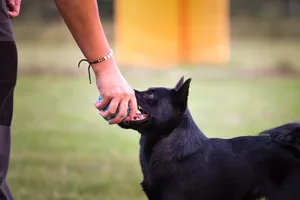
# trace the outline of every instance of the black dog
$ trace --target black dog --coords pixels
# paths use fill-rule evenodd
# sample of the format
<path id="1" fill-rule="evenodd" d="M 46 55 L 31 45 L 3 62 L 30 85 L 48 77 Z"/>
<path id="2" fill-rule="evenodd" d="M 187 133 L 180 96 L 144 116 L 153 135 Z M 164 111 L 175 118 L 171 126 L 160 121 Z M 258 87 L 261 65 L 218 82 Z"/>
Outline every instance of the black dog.
<path id="1" fill-rule="evenodd" d="M 269 130 L 265 131 L 258 136 L 246 136 L 229 139 L 207 138 L 196 125 L 187 107 L 190 79 L 184 82 L 183 76 L 174 88 L 150 88 L 146 91 L 135 91 L 140 112 L 136 116 L 133 121 L 118 124 L 123 128 L 136 130 L 141 133 L 140 144 L 140 161 L 144 179 L 141 185 L 149 200 L 253 200 L 264 198 L 271 200 L 300 200 L 300 123 L 291 123 Z"/>

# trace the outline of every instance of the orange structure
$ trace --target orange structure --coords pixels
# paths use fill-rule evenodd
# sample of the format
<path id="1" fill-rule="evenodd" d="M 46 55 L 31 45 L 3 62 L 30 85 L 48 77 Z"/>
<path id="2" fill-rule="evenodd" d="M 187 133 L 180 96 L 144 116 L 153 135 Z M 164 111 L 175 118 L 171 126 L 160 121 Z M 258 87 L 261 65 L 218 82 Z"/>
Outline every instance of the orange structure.
<path id="1" fill-rule="evenodd" d="M 205 63 L 212 64 L 228 62 L 229 56 L 229 31 L 228 0 L 166 0 L 162 1 L 154 0 L 115 0 L 115 49 L 117 60 L 120 65 L 144 67 L 173 67 L 179 64 L 190 64 L 197 65 Z"/>

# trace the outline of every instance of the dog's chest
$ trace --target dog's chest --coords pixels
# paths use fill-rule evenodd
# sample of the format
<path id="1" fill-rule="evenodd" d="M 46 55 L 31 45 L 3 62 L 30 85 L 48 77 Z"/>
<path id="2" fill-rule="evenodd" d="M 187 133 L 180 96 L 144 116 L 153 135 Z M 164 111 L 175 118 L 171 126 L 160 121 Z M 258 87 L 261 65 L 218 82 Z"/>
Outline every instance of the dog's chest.
<path id="1" fill-rule="evenodd" d="M 143 180 L 141 184 L 142 187 L 146 194 L 154 196 L 158 195 L 159 196 L 162 191 L 164 191 L 166 186 L 171 185 L 171 181 L 174 174 L 175 173 L 173 164 L 170 162 L 166 160 L 162 159 L 156 159 L 157 157 L 151 150 L 143 148 L 145 147 L 141 145 L 140 154 L 140 163 L 143 175 Z"/>
<path id="2" fill-rule="evenodd" d="M 150 162 L 142 164 L 143 178 L 144 176 L 142 183 L 141 181 L 141 186 L 146 194 L 150 200 L 155 199 L 160 199 L 161 197 L 169 187 L 173 184 L 172 181 L 172 173 L 174 176 L 174 173 L 170 166 L 167 166 L 162 164 L 154 163 L 150 161 Z"/>

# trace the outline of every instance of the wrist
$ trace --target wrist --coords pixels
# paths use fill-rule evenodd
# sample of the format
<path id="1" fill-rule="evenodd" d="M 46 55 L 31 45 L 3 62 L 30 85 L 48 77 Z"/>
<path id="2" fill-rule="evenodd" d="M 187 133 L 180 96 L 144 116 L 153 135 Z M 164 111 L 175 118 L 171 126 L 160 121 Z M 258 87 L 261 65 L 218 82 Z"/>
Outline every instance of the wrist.
<path id="1" fill-rule="evenodd" d="M 96 77 L 101 76 L 107 72 L 108 71 L 114 70 L 118 68 L 117 67 L 114 57 L 113 56 L 109 58 L 108 59 L 98 63 L 92 64 L 91 66 L 94 72 Z"/>
<path id="2" fill-rule="evenodd" d="M 78 66 L 79 67 L 82 62 L 86 62 L 89 64 L 88 66 L 89 80 L 91 84 L 91 79 L 90 68 L 92 68 L 94 72 L 96 77 L 99 77 L 105 74 L 114 73 L 115 73 L 117 69 L 118 72 L 118 68 L 114 59 L 113 55 L 113 51 L 110 49 L 109 53 L 108 53 L 102 57 L 95 60 L 90 61 L 87 59 L 83 59 L 79 61 Z"/>

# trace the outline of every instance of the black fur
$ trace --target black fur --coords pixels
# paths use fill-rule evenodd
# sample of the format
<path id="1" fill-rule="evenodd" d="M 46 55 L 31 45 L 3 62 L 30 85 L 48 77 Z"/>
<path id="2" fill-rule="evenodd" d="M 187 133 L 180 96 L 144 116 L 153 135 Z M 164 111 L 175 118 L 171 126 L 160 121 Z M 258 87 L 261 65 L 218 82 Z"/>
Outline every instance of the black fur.
<path id="1" fill-rule="evenodd" d="M 229 139 L 207 138 L 195 123 L 187 107 L 190 79 L 184 82 L 182 77 L 174 88 L 150 88 L 146 91 L 135 91 L 138 103 L 149 116 L 144 120 L 136 122 L 124 122 L 119 124 L 122 128 L 133 129 L 141 133 L 140 144 L 140 161 L 144 179 L 141 185 L 149 200 L 254 200 L 264 197 L 270 200 L 300 200 L 300 123 L 290 123 L 263 132 L 257 136 L 246 136 Z"/>

